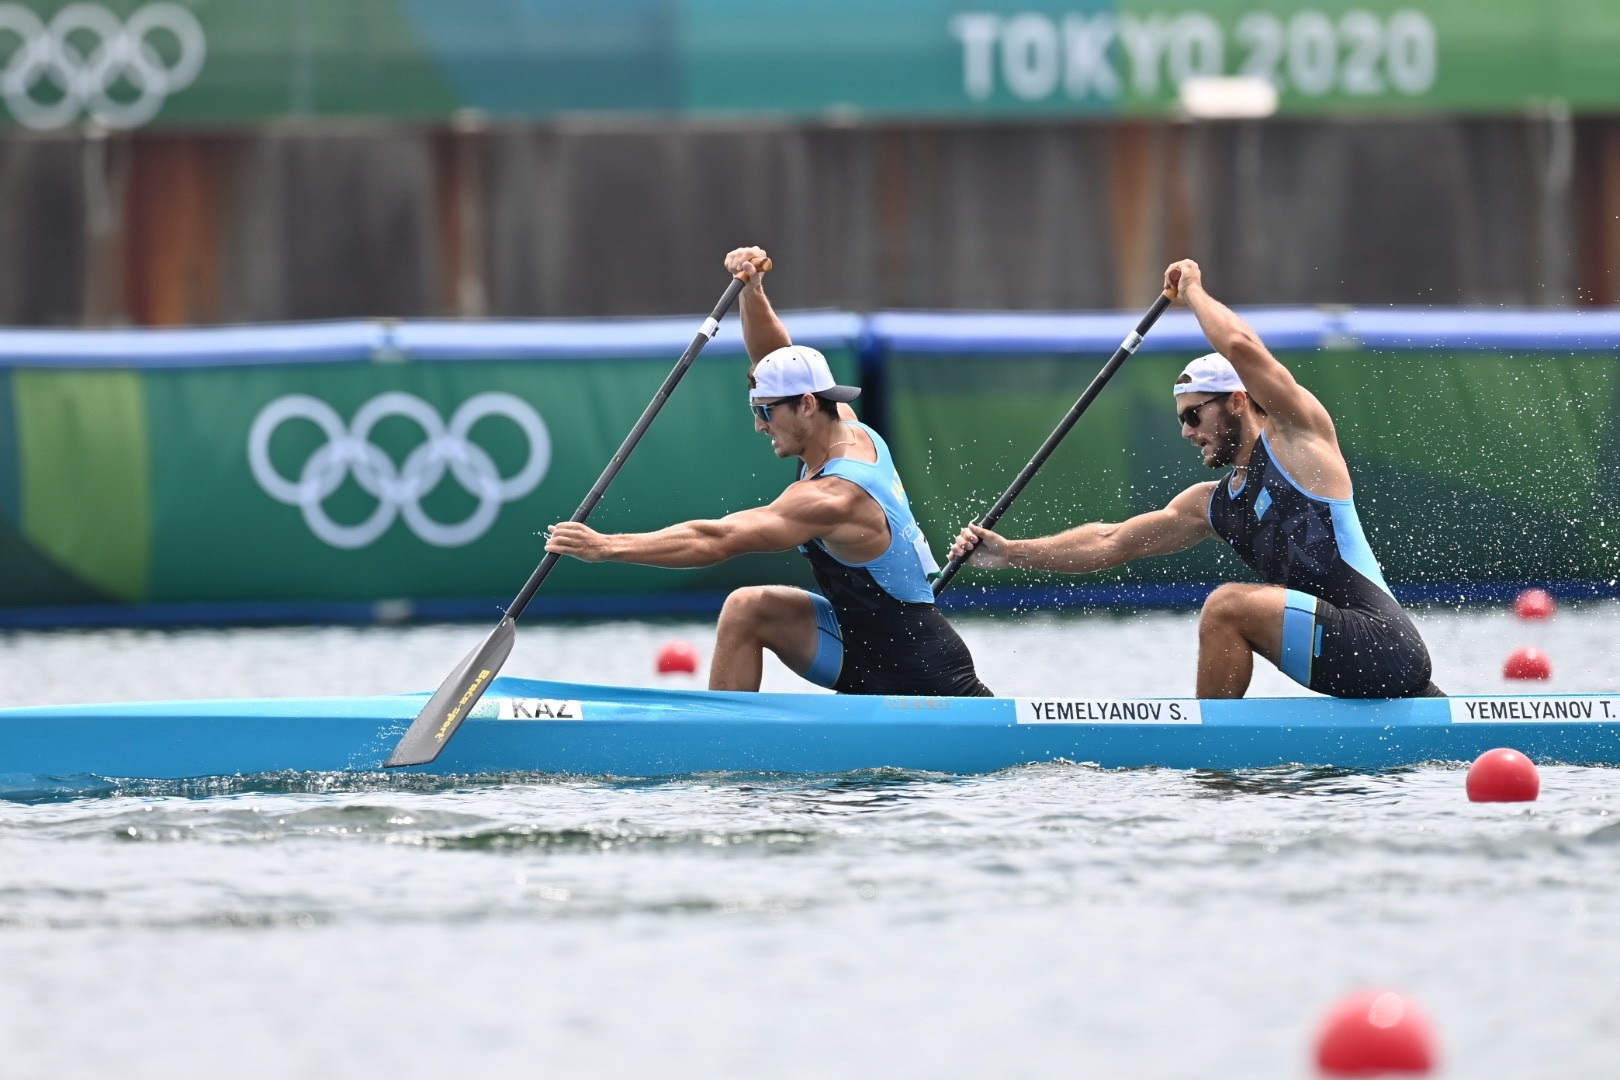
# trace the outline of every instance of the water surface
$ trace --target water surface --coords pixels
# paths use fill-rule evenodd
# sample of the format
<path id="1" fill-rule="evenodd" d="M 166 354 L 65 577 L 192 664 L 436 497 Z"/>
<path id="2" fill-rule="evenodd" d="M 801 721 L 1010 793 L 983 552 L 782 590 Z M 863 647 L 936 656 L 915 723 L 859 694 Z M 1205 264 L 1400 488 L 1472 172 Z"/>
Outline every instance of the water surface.
<path id="1" fill-rule="evenodd" d="M 0 1074 L 23 1077 L 216 1077 L 222 1075 L 731 1077 L 934 1076 L 1305 1077 L 1314 1023 L 1337 995 L 1369 984 L 1404 988 L 1434 1016 L 1450 1078 L 1612 1077 L 1620 1030 L 1620 771 L 1550 767 L 1536 805 L 1471 806 L 1458 767 L 1432 766 L 1374 776 L 1287 768 L 1230 775 L 1048 764 L 974 778 L 878 771 L 816 778 L 721 774 L 652 782 L 522 776 L 470 782 L 419 777 L 269 776 L 171 784 L 121 784 L 94 796 L 0 806 Z M 3 703 L 428 690 L 487 627 L 20 633 L 0 637 Z M 1192 615 L 964 619 L 984 679 L 1003 693 L 1189 694 L 1192 686 Z M 1620 607 L 1598 603 L 1529 625 L 1497 611 L 1430 611 L 1420 618 L 1445 688 L 1500 693 L 1500 661 L 1515 644 L 1541 644 L 1554 658 L 1556 690 L 1620 690 L 1612 664 Z M 707 624 L 525 625 L 508 673 L 649 684 L 654 649 L 676 635 L 708 649 Z M 1257 693 L 1299 692 L 1269 669 L 1257 673 Z M 773 667 L 767 688 L 803 687 Z"/>

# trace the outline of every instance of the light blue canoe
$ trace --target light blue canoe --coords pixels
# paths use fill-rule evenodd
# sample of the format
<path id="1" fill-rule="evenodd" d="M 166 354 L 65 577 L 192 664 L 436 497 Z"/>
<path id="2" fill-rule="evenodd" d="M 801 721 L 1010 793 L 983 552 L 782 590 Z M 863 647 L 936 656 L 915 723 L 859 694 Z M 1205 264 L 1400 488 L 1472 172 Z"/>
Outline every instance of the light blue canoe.
<path id="1" fill-rule="evenodd" d="M 1620 764 L 1620 695 L 1546 695 L 1369 701 L 1293 698 L 1204 701 L 1164 698 L 924 698 L 735 693 L 622 688 L 502 677 L 497 680 L 436 763 L 404 771 L 449 774 L 541 773 L 649 777 L 711 772 L 830 773 L 888 767 L 959 774 L 983 773 L 1027 763 L 1066 760 L 1112 768 L 1154 766 L 1184 769 L 1235 770 L 1290 764 L 1376 771 L 1428 761 L 1468 761 L 1489 748 L 1510 745 L 1539 762 Z M 267 773 L 377 770 L 427 695 L 373 697 L 203 701 L 0 709 L 0 778 L 6 785 L 78 777 L 175 779 Z"/>

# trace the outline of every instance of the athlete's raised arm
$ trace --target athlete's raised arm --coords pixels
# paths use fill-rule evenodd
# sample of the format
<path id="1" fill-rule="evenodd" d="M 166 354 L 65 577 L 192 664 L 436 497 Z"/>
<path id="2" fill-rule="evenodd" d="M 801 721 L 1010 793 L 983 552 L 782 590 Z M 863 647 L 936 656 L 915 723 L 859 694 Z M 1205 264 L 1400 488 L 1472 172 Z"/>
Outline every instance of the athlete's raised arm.
<path id="1" fill-rule="evenodd" d="M 1330 415 L 1315 396 L 1297 382 L 1291 372 L 1272 355 L 1260 337 L 1246 321 L 1204 289 L 1201 268 L 1192 260 L 1180 260 L 1165 270 L 1165 288 L 1176 288 L 1178 300 L 1191 308 L 1212 348 L 1233 364 L 1246 391 L 1278 428 L 1304 430 L 1336 439 Z"/>
<path id="2" fill-rule="evenodd" d="M 763 281 L 767 271 L 760 268 L 769 261 L 765 249 L 755 246 L 735 248 L 725 256 L 725 267 L 727 272 L 746 281 L 747 285 L 740 295 L 740 317 L 745 346 L 750 358 L 749 374 L 752 379 L 754 366 L 769 353 L 792 344 L 788 331 L 775 312 L 763 289 Z M 856 412 L 846 403 L 840 403 L 837 410 L 841 420 L 857 420 Z"/>
<path id="3" fill-rule="evenodd" d="M 725 256 L 724 264 L 727 272 L 744 280 L 746 285 L 739 298 L 742 333 L 752 366 L 769 353 L 792 343 L 787 330 L 775 313 L 763 287 L 766 271 L 760 268 L 767 262 L 768 257 L 764 249 L 756 246 L 747 246 L 734 249 Z"/>
<path id="4" fill-rule="evenodd" d="M 1052 536 L 1022 540 L 1009 539 L 974 524 L 964 527 L 951 549 L 951 557 L 965 556 L 972 566 L 989 569 L 1019 568 L 1061 572 L 1088 573 L 1119 566 L 1139 558 L 1181 552 L 1214 535 L 1208 520 L 1209 497 L 1216 483 L 1206 482 L 1192 486 L 1176 496 L 1166 507 L 1132 517 L 1123 523 L 1088 523 Z"/>

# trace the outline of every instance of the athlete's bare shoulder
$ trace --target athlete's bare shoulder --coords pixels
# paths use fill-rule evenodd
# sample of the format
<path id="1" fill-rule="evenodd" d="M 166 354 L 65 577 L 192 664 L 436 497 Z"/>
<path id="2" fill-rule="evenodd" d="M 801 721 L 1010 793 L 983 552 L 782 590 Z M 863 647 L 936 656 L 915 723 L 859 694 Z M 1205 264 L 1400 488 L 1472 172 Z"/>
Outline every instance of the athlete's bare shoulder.
<path id="1" fill-rule="evenodd" d="M 1272 457 L 1294 482 L 1308 494 L 1331 499 L 1349 499 L 1352 494 L 1352 485 L 1348 467 L 1330 421 L 1325 427 L 1276 424 L 1269 419 L 1262 427 Z"/>
<path id="2" fill-rule="evenodd" d="M 1165 508 L 1178 516 L 1191 514 L 1207 519 L 1210 500 L 1219 481 L 1204 481 L 1192 485 L 1176 495 Z"/>

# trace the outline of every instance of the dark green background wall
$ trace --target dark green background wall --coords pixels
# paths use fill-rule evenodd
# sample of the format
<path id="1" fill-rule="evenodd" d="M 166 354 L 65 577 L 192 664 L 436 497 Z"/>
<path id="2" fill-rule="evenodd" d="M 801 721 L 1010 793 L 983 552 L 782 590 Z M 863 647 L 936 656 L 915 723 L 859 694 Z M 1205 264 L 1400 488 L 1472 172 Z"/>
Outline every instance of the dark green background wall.
<path id="1" fill-rule="evenodd" d="M 1352 350 L 1282 351 L 1280 357 L 1333 413 L 1355 483 L 1357 504 L 1374 550 L 1392 583 L 1579 579 L 1612 582 L 1620 572 L 1620 488 L 1617 484 L 1616 358 L 1610 355 L 1441 350 L 1375 352 Z M 930 536 L 941 540 L 994 501 L 1102 364 L 1058 356 L 898 356 L 888 358 L 892 445 L 907 468 L 908 489 Z M 1008 535 L 1045 534 L 1085 520 L 1117 520 L 1161 505 L 1190 484 L 1213 478 L 1179 435 L 1169 389 L 1186 357 L 1145 353 L 1123 368 L 1002 523 Z M 1157 559 L 1087 580 L 1205 581 L 1248 572 L 1220 546 L 1210 542 L 1184 556 Z M 1055 581 L 1055 576 L 980 575 L 974 582 Z"/>
<path id="2" fill-rule="evenodd" d="M 480 337 L 492 324 L 426 324 L 438 345 L 418 355 L 400 344 L 303 363 L 240 355 L 181 360 L 197 341 L 225 340 L 241 331 L 183 331 L 139 366 L 83 358 L 111 341 L 147 348 L 153 337 L 62 333 L 27 338 L 50 346 L 0 373 L 0 605 L 322 603 L 498 597 L 514 592 L 541 554 L 539 530 L 570 515 L 667 371 L 670 360 L 630 322 L 507 324 L 526 345 L 492 348 Z M 1600 340 L 1557 352 L 1435 344 L 1400 349 L 1341 340 L 1343 317 L 1277 308 L 1257 320 L 1279 330 L 1279 356 L 1335 415 L 1367 533 L 1393 585 L 1574 580 L 1612 591 L 1620 577 L 1620 350 Z M 1110 348 L 1087 339 L 1033 348 L 1020 328 L 1051 326 L 1053 317 L 989 316 L 1008 336 L 999 348 L 968 335 L 919 347 L 877 318 L 819 315 L 819 327 L 843 327 L 820 340 L 842 380 L 862 379 L 935 551 L 994 500 L 1097 371 Z M 1187 485 L 1211 478 L 1179 435 L 1169 390 L 1179 366 L 1202 349 L 1189 317 L 1175 313 L 1118 374 L 1001 525 L 1011 535 L 1045 534 L 1085 520 L 1116 520 L 1162 505 Z M 698 360 L 591 520 L 605 531 L 639 531 L 764 503 L 794 477 L 751 425 L 738 343 L 725 336 Z M 550 461 L 534 490 L 505 501 L 468 538 L 434 542 L 402 515 L 381 518 L 374 535 L 345 543 L 322 537 L 309 509 L 350 530 L 378 514 L 380 489 L 421 464 L 428 433 L 398 402 L 445 424 L 470 401 L 494 393 L 533 411 L 549 445 Z M 337 432 L 354 434 L 358 416 L 392 402 L 307 507 L 273 493 L 251 463 L 254 425 L 276 401 L 325 412 Z M 690 572 L 564 562 L 547 586 L 547 597 L 653 606 L 672 592 L 706 597 L 747 582 L 807 581 L 800 559 L 787 552 Z M 503 478 L 519 472 L 535 443 L 510 419 L 491 415 L 471 426 L 428 488 L 405 499 L 440 524 L 466 521 L 478 507 L 476 476 L 455 466 L 455 454 L 485 453 Z M 1147 561 L 1085 582 L 1192 583 L 1248 574 L 1227 551 L 1211 542 L 1184 556 Z M 338 443 L 309 418 L 264 425 L 267 462 L 290 485 L 320 483 L 305 466 Z M 344 324 L 319 334 L 410 340 L 414 324 Z M 1526 338 L 1556 338 L 1555 326 L 1595 327 L 1611 316 L 1533 316 Z M 1056 579 L 966 571 L 961 590 Z M 1079 316 L 1109 333 L 1130 316 Z M 961 317 L 908 317 L 926 329 Z"/>

